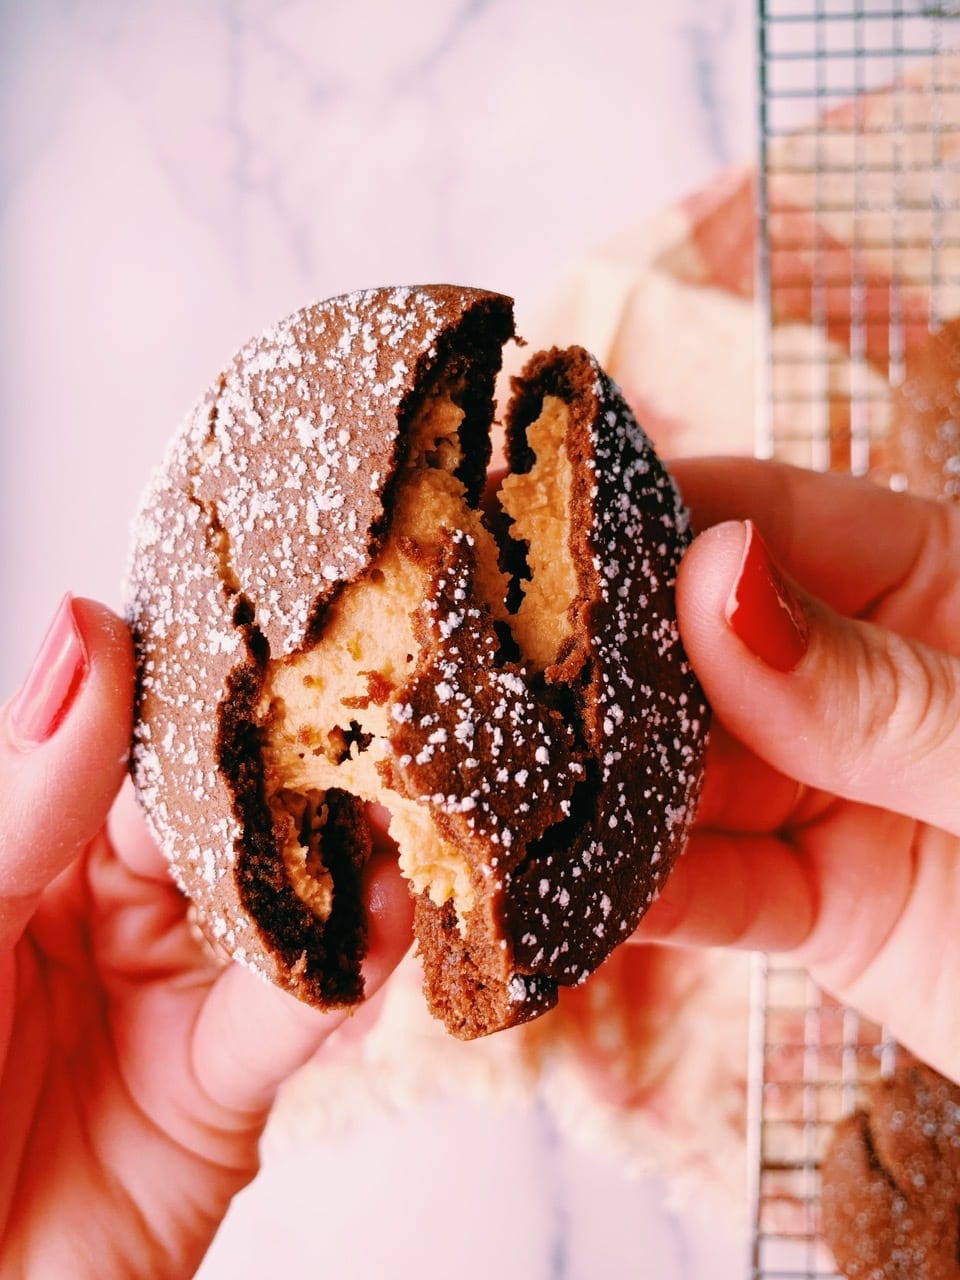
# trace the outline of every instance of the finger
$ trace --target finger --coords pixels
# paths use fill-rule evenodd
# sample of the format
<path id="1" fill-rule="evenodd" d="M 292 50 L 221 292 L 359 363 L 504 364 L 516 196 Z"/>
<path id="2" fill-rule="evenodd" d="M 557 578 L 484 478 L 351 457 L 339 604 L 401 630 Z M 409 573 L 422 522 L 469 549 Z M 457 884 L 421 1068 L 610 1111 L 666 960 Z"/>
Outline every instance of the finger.
<path id="1" fill-rule="evenodd" d="M 134 663 L 129 633 L 123 621 L 101 604 L 67 597 L 61 605 L 23 687 L 0 713 L 0 777 L 4 810 L 0 819 L 0 944 L 18 937 L 41 891 L 89 842 L 103 824 L 124 775 L 131 734 Z"/>
<path id="2" fill-rule="evenodd" d="M 733 836 L 710 833 L 694 833 L 664 886 L 634 935 L 636 941 L 702 946 L 725 946 L 770 951 L 795 950 L 808 938 L 815 920 L 816 886 L 809 867 L 788 843 L 771 836 Z"/>
<path id="3" fill-rule="evenodd" d="M 814 926 L 803 945 L 801 959 L 809 967 L 830 978 L 826 985 L 832 991 L 849 993 L 884 953 L 893 952 L 886 961 L 902 965 L 906 955 L 916 964 L 924 951 L 922 933 L 908 946 L 889 946 L 896 932 L 903 929 L 905 916 L 919 887 L 923 886 L 928 849 L 953 843 L 948 836 L 927 827 L 920 836 L 915 821 L 885 809 L 845 804 L 837 806 L 824 821 L 796 833 L 796 846 L 812 879 L 817 908 Z M 926 914 L 929 929 L 936 930 L 944 900 L 931 897 L 916 915 Z M 902 1000 L 903 985 L 889 971 L 886 976 Z M 876 1000 L 856 1006 L 876 1014 Z M 948 928 L 928 935 L 947 938 Z"/>
<path id="4" fill-rule="evenodd" d="M 672 465 L 697 529 L 704 530 L 724 521 L 751 519 L 760 529 L 775 558 L 792 577 L 841 613 L 869 618 L 947 651 L 960 652 L 960 505 L 930 502 L 840 474 L 821 474 L 776 463 L 745 459 L 679 460 Z"/>
<path id="5" fill-rule="evenodd" d="M 696 814 L 697 827 L 756 834 L 775 832 L 791 822 L 806 819 L 812 795 L 807 787 L 777 771 L 729 733 L 721 723 L 714 721 L 707 750 L 704 783 Z"/>
<path id="6" fill-rule="evenodd" d="M 927 1063 L 960 1080 L 960 1004 L 956 996 L 956 975 L 960 966 L 960 933 L 957 929 L 957 842 L 943 832 L 927 828 L 917 831 L 916 825 L 894 814 L 875 814 L 869 826 L 849 820 L 833 834 L 834 855 L 820 871 L 823 905 L 817 927 L 802 949 L 802 959 L 821 986 L 836 993 L 878 1023 L 886 1023 L 899 1042 Z M 923 993 L 918 999 L 903 998 L 906 991 Z"/>
<path id="7" fill-rule="evenodd" d="M 234 1111 L 255 1112 L 268 1107 L 279 1085 L 314 1054 L 320 1045 L 350 1014 L 343 1012 L 319 1013 L 240 966 L 232 965 L 218 977 L 202 1007 L 194 1033 L 194 1071 L 207 1096 Z M 378 858 L 371 864 L 366 887 L 369 921 L 369 949 L 364 965 L 365 990 L 368 997 L 379 989 L 410 947 L 412 908 L 410 894 L 393 858 Z"/>
<path id="8" fill-rule="evenodd" d="M 753 525 L 727 522 L 697 538 L 682 562 L 677 588 L 678 616 L 686 650 L 719 720 L 751 750 L 783 774 L 846 799 L 883 807 L 960 835 L 960 791 L 955 784 L 956 762 L 960 757 L 960 660 L 879 627 L 842 617 L 789 584 L 775 566 Z"/>

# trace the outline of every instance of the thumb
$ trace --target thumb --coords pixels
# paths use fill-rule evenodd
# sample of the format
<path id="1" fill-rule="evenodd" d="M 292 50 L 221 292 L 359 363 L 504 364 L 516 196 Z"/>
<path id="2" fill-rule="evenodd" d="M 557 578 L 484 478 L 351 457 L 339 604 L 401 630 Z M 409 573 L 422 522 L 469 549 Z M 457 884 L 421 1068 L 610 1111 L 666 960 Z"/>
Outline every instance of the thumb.
<path id="1" fill-rule="evenodd" d="M 0 945 L 14 941 L 28 920 L 43 888 L 85 848 L 104 822 L 125 771 L 131 733 L 134 667 L 131 639 L 123 621 L 101 604 L 68 596 L 62 601 L 23 686 L 0 713 Z"/>
<path id="2" fill-rule="evenodd" d="M 717 715 L 734 735 L 780 772 L 831 794 L 887 809 L 960 834 L 960 792 L 955 783 L 960 749 L 960 660 L 872 624 L 840 616 L 789 582 L 773 562 L 753 523 L 720 523 L 696 539 L 682 562 L 677 586 L 678 614 L 685 648 Z"/>

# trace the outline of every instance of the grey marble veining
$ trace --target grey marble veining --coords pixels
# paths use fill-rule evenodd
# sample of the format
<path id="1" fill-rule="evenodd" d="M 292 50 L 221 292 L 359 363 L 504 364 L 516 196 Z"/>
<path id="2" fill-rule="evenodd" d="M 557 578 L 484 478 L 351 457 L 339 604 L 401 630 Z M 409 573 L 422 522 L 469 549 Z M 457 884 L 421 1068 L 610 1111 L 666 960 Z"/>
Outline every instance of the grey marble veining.
<path id="1" fill-rule="evenodd" d="M 0 165 L 0 260 L 7 264 L 2 303 L 7 365 L 0 400 L 4 424 L 4 536 L 24 539 L 47 569 L 41 576 L 7 566 L 4 584 L 24 625 L 4 641 L 0 670 L 9 683 L 22 668 L 56 591 L 68 582 L 115 600 L 134 497 L 172 425 L 228 351 L 270 319 L 314 298 L 364 284 L 444 278 L 486 284 L 523 298 L 536 296 L 563 264 L 638 217 L 679 197 L 751 148 L 751 7 L 743 0 L 681 0 L 675 5 L 477 0 L 420 0 L 416 3 L 220 3 L 18 0 L 0 10 L 0 55 L 5 106 Z M 95 523 L 87 515 L 93 484 L 102 490 Z"/>

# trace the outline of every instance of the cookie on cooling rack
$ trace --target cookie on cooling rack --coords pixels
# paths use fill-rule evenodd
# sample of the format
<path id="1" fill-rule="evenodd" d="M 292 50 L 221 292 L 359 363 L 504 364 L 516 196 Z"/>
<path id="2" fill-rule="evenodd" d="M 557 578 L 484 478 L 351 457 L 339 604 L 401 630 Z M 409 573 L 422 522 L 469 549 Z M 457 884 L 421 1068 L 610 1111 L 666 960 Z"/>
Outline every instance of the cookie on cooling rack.
<path id="1" fill-rule="evenodd" d="M 902 382 L 892 393 L 887 465 L 890 472 L 912 492 L 934 498 L 960 500 L 960 317 L 947 322 L 924 341 L 914 345 L 907 350 L 905 375 Z"/>
<path id="2" fill-rule="evenodd" d="M 822 1166 L 822 1231 L 844 1276 L 861 1280 L 960 1280 L 960 1087 L 919 1063 L 901 1070 L 889 1079 L 876 1081 L 865 1088 L 860 1108 L 837 1125 Z"/>

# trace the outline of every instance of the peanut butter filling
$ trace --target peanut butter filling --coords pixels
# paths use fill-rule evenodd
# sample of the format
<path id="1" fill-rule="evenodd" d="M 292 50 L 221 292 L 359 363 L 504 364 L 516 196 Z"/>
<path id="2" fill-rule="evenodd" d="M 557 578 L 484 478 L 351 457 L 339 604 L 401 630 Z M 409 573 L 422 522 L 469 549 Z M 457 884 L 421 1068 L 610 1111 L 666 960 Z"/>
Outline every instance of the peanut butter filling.
<path id="1" fill-rule="evenodd" d="M 569 412 L 564 401 L 547 396 L 540 418 L 527 431 L 536 458 L 530 473 L 506 479 L 499 498 L 513 522 L 512 535 L 527 542 L 530 577 L 517 615 L 506 613 L 508 580 L 499 567 L 498 546 L 479 513 L 467 504 L 464 487 L 455 474 L 461 460 L 459 430 L 464 415 L 448 391 L 429 396 L 413 424 L 409 460 L 398 485 L 389 534 L 375 562 L 359 580 L 347 586 L 329 609 L 320 640 L 308 650 L 269 663 L 258 712 L 262 733 L 265 786 L 287 875 L 294 891 L 322 921 L 329 917 L 336 889 L 322 859 L 325 791 L 334 787 L 387 808 L 401 868 L 416 893 L 427 893 L 438 906 L 452 899 L 461 927 L 475 904 L 473 873 L 465 855 L 437 830 L 431 806 L 388 789 L 377 767 L 390 750 L 391 709 L 406 680 L 416 672 L 421 655 L 412 620 L 430 592 L 430 567 L 440 550 L 439 531 L 464 530 L 473 539 L 477 561 L 477 593 L 496 619 L 507 622 L 528 665 L 537 671 L 552 663 L 570 628 L 569 607 L 576 595 L 576 574 L 568 546 L 571 471 L 564 444 Z"/>
<path id="2" fill-rule="evenodd" d="M 570 608 L 577 594 L 577 574 L 569 546 L 571 512 L 572 470 L 565 443 L 569 414 L 568 405 L 558 397 L 546 396 L 540 416 L 527 430 L 527 440 L 536 457 L 530 472 L 505 477 L 498 497 L 503 508 L 513 521 L 512 536 L 528 544 L 527 560 L 531 577 L 524 587 L 524 598 L 510 625 L 515 639 L 528 664 L 540 671 L 554 662 L 571 629 Z"/>

